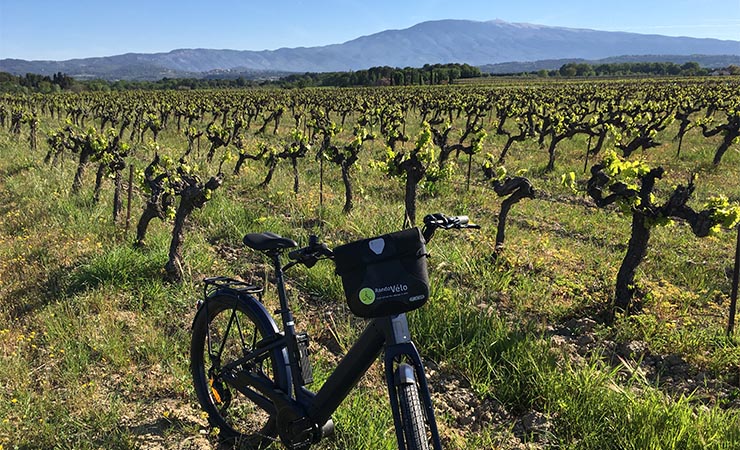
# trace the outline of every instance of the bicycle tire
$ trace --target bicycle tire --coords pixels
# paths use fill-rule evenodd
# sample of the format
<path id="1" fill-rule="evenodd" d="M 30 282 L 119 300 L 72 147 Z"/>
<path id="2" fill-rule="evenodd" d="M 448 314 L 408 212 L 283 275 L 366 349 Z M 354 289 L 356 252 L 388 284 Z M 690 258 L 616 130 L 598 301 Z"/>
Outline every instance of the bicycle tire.
<path id="1" fill-rule="evenodd" d="M 249 307 L 247 303 L 235 296 L 223 295 L 209 298 L 193 322 L 190 357 L 193 382 L 199 403 L 208 415 L 210 424 L 219 429 L 221 438 L 247 448 L 262 449 L 277 440 L 276 415 L 262 409 L 247 397 L 229 386 L 221 377 L 220 368 L 237 358 L 241 358 L 252 349 L 254 343 L 277 333 L 276 329 L 267 325 L 265 320 L 257 317 L 259 313 Z M 260 360 L 256 360 L 246 369 L 270 378 L 278 387 L 285 389 L 289 383 L 281 373 L 280 369 L 285 367 L 285 354 L 283 349 L 277 348 L 267 353 Z M 212 346 L 209 354 L 209 339 Z"/>
<path id="2" fill-rule="evenodd" d="M 414 380 L 413 382 L 400 383 L 397 388 L 403 431 L 406 444 L 406 450 L 429 450 L 430 446 L 426 430 L 424 409 L 421 404 L 417 384 Z"/>

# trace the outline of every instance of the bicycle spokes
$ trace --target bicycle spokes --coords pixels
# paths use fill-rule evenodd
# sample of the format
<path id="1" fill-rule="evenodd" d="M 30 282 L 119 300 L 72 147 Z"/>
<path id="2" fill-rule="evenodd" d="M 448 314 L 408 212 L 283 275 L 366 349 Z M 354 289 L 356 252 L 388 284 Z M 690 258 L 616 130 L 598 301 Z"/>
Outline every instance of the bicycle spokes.
<path id="1" fill-rule="evenodd" d="M 213 423 L 223 429 L 225 425 L 234 432 L 247 436 L 254 435 L 263 437 L 273 433 L 269 412 L 265 411 L 265 398 L 248 386 L 237 386 L 232 384 L 235 375 L 242 373 L 260 377 L 272 383 L 274 371 L 270 353 L 254 353 L 254 349 L 263 338 L 263 332 L 255 322 L 240 308 L 234 304 L 223 307 L 225 305 L 209 305 L 210 311 L 208 322 L 204 330 L 203 360 L 207 395 L 217 415 L 211 417 Z M 273 412 L 274 408 L 266 408 Z"/>

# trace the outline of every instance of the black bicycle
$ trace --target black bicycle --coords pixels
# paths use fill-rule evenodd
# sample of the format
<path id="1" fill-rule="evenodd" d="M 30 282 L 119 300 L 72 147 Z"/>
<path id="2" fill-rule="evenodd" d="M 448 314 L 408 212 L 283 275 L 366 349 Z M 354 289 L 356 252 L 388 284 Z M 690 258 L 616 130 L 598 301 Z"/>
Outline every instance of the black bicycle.
<path id="1" fill-rule="evenodd" d="M 433 214 L 425 217 L 423 229 L 413 228 L 344 245 L 331 250 L 314 236 L 310 237 L 308 246 L 288 252 L 290 262 L 283 267 L 280 256 L 298 245 L 295 241 L 269 232 L 248 234 L 244 239 L 246 246 L 266 254 L 274 266 L 280 308 L 276 313 L 282 318 L 282 332 L 261 301 L 262 289 L 254 285 L 224 277 L 205 279 L 204 298 L 199 304 L 192 328 L 191 368 L 195 390 L 200 404 L 208 414 L 211 425 L 219 428 L 221 437 L 232 441 L 241 448 L 264 448 L 279 439 L 288 449 L 306 449 L 333 432 L 332 414 L 380 354 L 384 352 L 385 372 L 399 450 L 442 449 L 422 362 L 411 338 L 405 313 L 422 306 L 429 298 L 426 245 L 437 229 L 480 228 L 465 217 Z M 312 382 L 312 371 L 309 359 L 307 333 L 297 333 L 283 279 L 284 272 L 299 264 L 312 268 L 321 259 L 333 259 L 336 265 L 336 273 L 341 276 L 349 307 L 354 314 L 371 319 L 365 330 L 343 358 L 318 392 L 312 392 L 305 387 Z"/>

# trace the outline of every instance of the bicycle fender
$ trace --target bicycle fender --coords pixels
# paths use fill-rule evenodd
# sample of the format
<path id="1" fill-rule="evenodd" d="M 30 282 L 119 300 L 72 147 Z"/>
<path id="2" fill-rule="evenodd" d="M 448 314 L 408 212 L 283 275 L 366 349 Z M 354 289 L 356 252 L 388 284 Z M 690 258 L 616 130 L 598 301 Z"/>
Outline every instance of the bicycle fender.
<path id="1" fill-rule="evenodd" d="M 223 288 L 217 290 L 208 296 L 200 305 L 193 320 L 193 325 L 205 308 L 203 306 L 209 299 L 217 297 L 231 297 L 238 301 L 250 311 L 255 319 L 262 326 L 266 329 L 274 331 L 275 334 L 279 333 L 279 329 L 275 321 L 262 303 L 253 296 L 233 289 Z"/>
<path id="2" fill-rule="evenodd" d="M 395 377 L 395 381 L 396 385 L 416 384 L 414 373 L 414 368 L 407 364 L 400 364 L 396 370 Z"/>

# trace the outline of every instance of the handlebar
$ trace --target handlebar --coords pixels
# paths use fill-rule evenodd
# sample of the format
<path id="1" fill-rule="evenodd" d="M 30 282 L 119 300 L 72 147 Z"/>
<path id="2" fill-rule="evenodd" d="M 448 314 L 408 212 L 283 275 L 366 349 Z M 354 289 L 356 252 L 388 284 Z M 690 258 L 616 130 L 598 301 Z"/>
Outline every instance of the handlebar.
<path id="1" fill-rule="evenodd" d="M 478 225 L 470 222 L 469 217 L 465 215 L 457 216 L 447 216 L 441 213 L 434 213 L 423 217 L 424 225 L 422 233 L 427 243 L 430 241 L 437 228 L 446 229 L 462 229 L 467 228 L 474 229 L 478 229 L 482 228 Z"/>
<path id="2" fill-rule="evenodd" d="M 309 268 L 313 267 L 319 259 L 333 258 L 333 253 L 325 243 L 319 243 L 317 235 L 310 235 L 308 246 L 289 252 L 288 255 L 289 259 L 295 262 L 289 264 L 289 266 L 297 264 L 303 264 Z"/>
<path id="3" fill-rule="evenodd" d="M 288 252 L 288 258 L 292 261 L 283 269 L 287 269 L 297 264 L 302 264 L 309 268 L 313 267 L 320 259 L 332 259 L 334 255 L 333 251 L 324 243 L 319 242 L 317 235 L 310 235 L 308 246 Z M 479 225 L 470 222 L 469 217 L 465 215 L 457 216 L 447 216 L 441 213 L 436 213 L 425 216 L 423 220 L 424 224 L 422 231 L 423 236 L 426 243 L 430 241 L 436 229 L 481 229 Z"/>
<path id="4" fill-rule="evenodd" d="M 437 213 L 433 214 L 430 214 L 424 217 L 424 223 L 426 227 L 430 227 L 446 229 L 457 228 L 471 228 L 480 229 L 479 225 L 474 224 L 469 222 L 469 217 L 465 215 L 459 216 L 447 216 L 441 213 Z"/>

